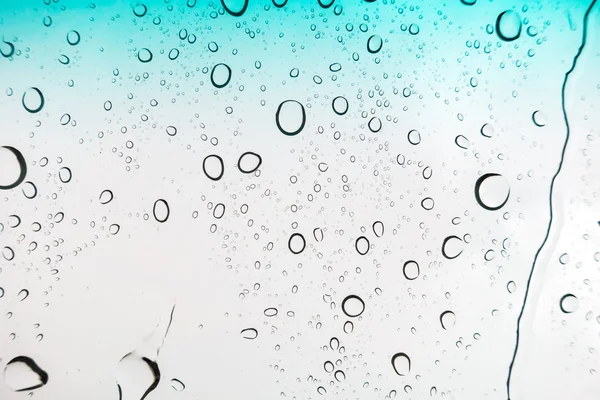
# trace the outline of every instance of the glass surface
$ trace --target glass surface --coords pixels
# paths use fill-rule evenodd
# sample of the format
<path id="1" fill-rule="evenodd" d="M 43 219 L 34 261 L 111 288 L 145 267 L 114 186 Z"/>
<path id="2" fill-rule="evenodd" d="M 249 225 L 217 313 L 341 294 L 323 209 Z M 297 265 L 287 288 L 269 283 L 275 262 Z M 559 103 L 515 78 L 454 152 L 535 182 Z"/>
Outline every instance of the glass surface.
<path id="1" fill-rule="evenodd" d="M 119 0 L 0 0 L 0 395 L 0 399 L 333 399 L 594 400 L 600 398 L 600 37 L 600 6 L 593 0 L 519 2 L 480 0 L 419 1 L 379 0 Z"/>

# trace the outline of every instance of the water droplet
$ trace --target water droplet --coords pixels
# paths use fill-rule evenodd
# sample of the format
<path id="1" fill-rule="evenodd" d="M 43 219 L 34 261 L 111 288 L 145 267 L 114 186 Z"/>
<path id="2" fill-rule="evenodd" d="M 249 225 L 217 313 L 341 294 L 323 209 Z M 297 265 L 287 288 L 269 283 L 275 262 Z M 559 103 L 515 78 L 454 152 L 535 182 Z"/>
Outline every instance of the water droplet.
<path id="1" fill-rule="evenodd" d="M 408 260 L 410 261 L 405 262 L 403 266 L 403 273 L 406 279 L 409 280 L 413 280 L 417 279 L 420 273 L 420 269 L 418 264 L 417 262 L 413 260 Z"/>
<path id="2" fill-rule="evenodd" d="M 113 192 L 110 190 L 107 189 L 102 191 L 99 197 L 99 200 L 101 204 L 107 204 L 113 200 Z"/>
<path id="3" fill-rule="evenodd" d="M 213 217 L 217 219 L 218 219 L 222 218 L 225 212 L 225 206 L 223 203 L 219 203 L 214 207 L 213 212 Z"/>
<path id="4" fill-rule="evenodd" d="M 380 237 L 383 236 L 384 232 L 384 225 L 381 221 L 377 221 L 373 223 L 372 228 L 374 233 L 376 237 Z"/>
<path id="5" fill-rule="evenodd" d="M 397 353 L 392 357 L 391 362 L 395 372 L 401 376 L 405 376 L 409 374 L 411 369 L 411 360 L 407 354 L 400 352 L 402 353 Z"/>
<path id="6" fill-rule="evenodd" d="M 365 304 L 363 300 L 359 296 L 355 295 L 348 295 L 342 302 L 342 310 L 347 316 L 352 318 L 360 316 L 364 312 L 365 308 Z"/>
<path id="7" fill-rule="evenodd" d="M 284 134 L 288 136 L 294 136 L 301 132 L 305 125 L 306 121 L 306 113 L 303 105 L 297 101 L 293 100 L 286 100 L 279 105 L 276 114 L 276 124 L 279 130 Z"/>
<path id="8" fill-rule="evenodd" d="M 334 374 L 334 378 L 339 382 L 345 381 L 346 377 L 345 373 L 341 370 L 337 370 Z"/>
<path id="9" fill-rule="evenodd" d="M 522 23 L 519 14 L 511 10 L 503 11 L 497 18 L 496 23 L 496 31 L 500 39 L 507 41 L 512 41 L 517 39 L 520 35 L 522 27 Z"/>
<path id="10" fill-rule="evenodd" d="M 66 65 L 67 65 L 71 62 L 70 61 L 69 57 L 63 54 L 61 54 L 58 58 L 58 60 L 61 64 Z"/>
<path id="11" fill-rule="evenodd" d="M 342 67 L 340 63 L 332 63 L 331 65 L 330 63 L 329 69 L 330 71 L 336 73 L 334 72 L 339 72 L 342 68 Z"/>
<path id="12" fill-rule="evenodd" d="M 109 227 L 109 233 L 112 235 L 116 235 L 120 230 L 120 225 L 116 224 L 111 224 Z"/>
<path id="13" fill-rule="evenodd" d="M 18 294 L 17 296 L 20 298 L 20 301 L 24 301 L 29 295 L 29 291 L 26 289 L 21 289 Z"/>
<path id="14" fill-rule="evenodd" d="M 294 254 L 299 254 L 303 252 L 306 246 L 306 242 L 302 234 L 297 233 L 293 233 L 290 237 L 288 241 L 288 247 L 290 251 Z"/>
<path id="15" fill-rule="evenodd" d="M 370 249 L 370 245 L 369 241 L 366 237 L 362 236 L 358 238 L 357 238 L 355 242 L 355 247 L 357 252 L 361 255 L 366 255 Z"/>
<path id="16" fill-rule="evenodd" d="M 249 174 L 255 172 L 259 168 L 262 163 L 262 157 L 256 153 L 252 152 L 244 152 L 240 157 L 238 161 L 238 166 L 239 170 L 243 173 Z"/>
<path id="17" fill-rule="evenodd" d="M 420 32 L 419 27 L 417 24 L 411 23 L 409 27 L 409 33 L 412 35 L 416 35 Z"/>
<path id="18" fill-rule="evenodd" d="M 223 160 L 220 156 L 212 154 L 206 157 L 203 162 L 203 170 L 206 176 L 213 181 L 218 181 L 223 177 L 224 171 L 224 165 Z"/>
<path id="19" fill-rule="evenodd" d="M 264 315 L 268 317 L 273 317 L 277 315 L 278 314 L 278 310 L 279 309 L 272 307 L 264 310 Z"/>
<path id="20" fill-rule="evenodd" d="M 330 361 L 326 361 L 324 364 L 324 368 L 326 372 L 330 373 L 334 371 L 334 364 Z"/>
<path id="21" fill-rule="evenodd" d="M 147 48 L 143 48 L 139 50 L 138 55 L 138 59 L 143 63 L 147 63 L 151 61 L 153 57 L 153 55 L 151 51 Z"/>
<path id="22" fill-rule="evenodd" d="M 575 295 L 571 294 L 565 294 L 560 300 L 560 308 L 562 312 L 567 313 L 571 313 L 575 312 L 578 308 L 579 302 L 578 298 Z"/>
<path id="23" fill-rule="evenodd" d="M 542 111 L 538 110 L 534 111 L 532 115 L 532 119 L 535 125 L 539 127 L 543 127 L 547 124 L 547 120 L 546 116 Z"/>
<path id="24" fill-rule="evenodd" d="M 323 230 L 320 228 L 315 228 L 313 231 L 313 235 L 315 239 L 317 242 L 321 242 L 323 240 L 324 236 Z"/>
<path id="25" fill-rule="evenodd" d="M 493 136 L 494 132 L 493 126 L 487 123 L 483 125 L 480 131 L 481 135 L 487 138 L 491 138 Z"/>
<path id="26" fill-rule="evenodd" d="M 21 152 L 17 149 L 11 146 L 2 146 L 0 149 L 0 190 L 10 190 L 20 185 L 26 177 L 27 173 L 27 166 L 24 158 Z"/>
<path id="27" fill-rule="evenodd" d="M 319 5 L 323 8 L 326 9 L 332 6 L 335 0 L 318 0 Z"/>
<path id="28" fill-rule="evenodd" d="M 464 136 L 463 135 L 459 135 L 455 137 L 455 142 L 457 146 L 463 149 L 468 149 L 470 144 L 469 140 Z"/>
<path id="29" fill-rule="evenodd" d="M 495 173 L 487 173 L 478 178 L 475 185 L 475 197 L 478 204 L 484 209 L 492 211 L 501 209 L 508 201 L 510 193 L 510 187 L 507 180 L 502 175 Z"/>
<path id="30" fill-rule="evenodd" d="M 143 4 L 138 4 L 134 6 L 133 11 L 134 15 L 138 17 L 142 17 L 146 15 L 147 11 L 147 7 Z"/>
<path id="31" fill-rule="evenodd" d="M 382 127 L 382 123 L 380 119 L 377 117 L 372 117 L 369 122 L 368 125 L 369 129 L 374 133 L 376 133 L 380 131 Z"/>
<path id="32" fill-rule="evenodd" d="M 153 208 L 153 213 L 155 220 L 159 222 L 159 223 L 163 223 L 166 222 L 170 215 L 170 209 L 168 204 L 166 200 L 162 199 L 159 199 L 155 201 Z"/>
<path id="33" fill-rule="evenodd" d="M 463 240 L 458 237 L 453 235 L 445 238 L 442 245 L 442 254 L 445 258 L 450 259 L 455 259 L 463 252 L 462 247 Z"/>
<path id="34" fill-rule="evenodd" d="M 179 380 L 175 378 L 174 377 L 171 381 L 171 386 L 175 391 L 180 392 L 186 389 L 184 383 Z"/>
<path id="35" fill-rule="evenodd" d="M 13 43 L 3 40 L 0 43 L 0 53 L 3 57 L 8 58 L 12 57 L 15 51 L 15 47 Z"/>
<path id="36" fill-rule="evenodd" d="M 409 132 L 407 136 L 409 143 L 413 145 L 417 145 L 420 144 L 421 140 L 420 132 L 414 129 L 410 131 Z"/>
<path id="37" fill-rule="evenodd" d="M 238 17 L 244 14 L 248 6 L 248 0 L 220 0 L 223 7 L 230 15 Z"/>
<path id="38" fill-rule="evenodd" d="M 178 49 L 174 48 L 173 48 L 169 51 L 168 56 L 170 60 L 174 60 L 177 59 L 180 53 Z"/>
<path id="39" fill-rule="evenodd" d="M 31 87 L 25 91 L 22 97 L 22 104 L 25 109 L 30 113 L 37 113 L 43 109 L 45 102 L 44 97 L 41 91 L 36 87 Z"/>
<path id="40" fill-rule="evenodd" d="M 15 255 L 15 254 L 11 247 L 5 246 L 2 251 L 2 255 L 4 259 L 8 261 L 12 261 L 14 259 Z"/>
<path id="41" fill-rule="evenodd" d="M 339 340 L 335 337 L 334 337 L 330 339 L 329 347 L 333 350 L 338 350 L 339 346 Z"/>
<path id="42" fill-rule="evenodd" d="M 507 289 L 509 293 L 514 293 L 516 290 L 516 283 L 513 281 L 509 281 L 507 284 Z"/>
<path id="43" fill-rule="evenodd" d="M 347 113 L 349 105 L 348 102 L 346 98 L 342 96 L 338 96 L 333 99 L 332 104 L 333 111 L 338 115 L 343 115 Z"/>
<path id="44" fill-rule="evenodd" d="M 45 18 L 44 16 L 43 22 L 44 26 L 49 27 L 52 25 L 52 18 L 50 16 L 46 16 Z"/>
<path id="45" fill-rule="evenodd" d="M 211 81 L 213 85 L 217 88 L 222 88 L 228 85 L 231 79 L 232 71 L 228 65 L 223 63 L 219 63 L 214 66 L 211 72 Z"/>
<path id="46" fill-rule="evenodd" d="M 367 44 L 367 48 L 368 52 L 373 54 L 377 53 L 381 50 L 383 43 L 383 41 L 381 37 L 377 35 L 373 35 L 368 39 Z"/>
<path id="47" fill-rule="evenodd" d="M 62 167 L 59 171 L 59 178 L 62 183 L 68 183 L 71 181 L 72 177 L 72 171 L 67 167 Z"/>
<path id="48" fill-rule="evenodd" d="M 282 8 L 283 7 L 286 5 L 288 0 L 272 0 L 274 6 L 278 8 Z"/>
<path id="49" fill-rule="evenodd" d="M 350 334 L 353 332 L 354 328 L 354 324 L 350 321 L 347 321 L 344 323 L 343 330 L 346 334 Z"/>
<path id="50" fill-rule="evenodd" d="M 568 263 L 569 261 L 569 255 L 567 253 L 563 253 L 559 258 L 559 262 L 564 265 Z"/>
<path id="51" fill-rule="evenodd" d="M 246 339 L 253 340 L 251 339 L 256 339 L 258 336 L 258 332 L 256 329 L 252 328 L 248 328 L 244 329 L 240 332 L 243 338 Z"/>
<path id="52" fill-rule="evenodd" d="M 477 0 L 461 0 L 461 1 L 464 5 L 471 6 L 475 4 Z"/>
<path id="53" fill-rule="evenodd" d="M 21 222 L 21 218 L 17 215 L 13 215 L 15 214 L 9 216 L 8 223 L 11 228 L 15 228 L 19 226 Z"/>
<path id="54" fill-rule="evenodd" d="M 34 199 L 37 195 L 37 188 L 35 184 L 32 182 L 28 181 L 23 184 L 22 191 L 24 196 L 29 199 Z M 0 165 L 2 164 L 0 160 Z"/>
<path id="55" fill-rule="evenodd" d="M 433 209 L 435 204 L 433 199 L 429 197 L 425 197 L 421 202 L 421 205 L 423 209 L 428 210 L 428 211 Z"/>
<path id="56" fill-rule="evenodd" d="M 211 41 L 210 43 L 209 41 L 208 47 L 209 51 L 213 52 L 213 53 L 218 51 L 218 47 L 219 48 L 217 43 L 213 41 Z"/>
<path id="57" fill-rule="evenodd" d="M 319 386 L 317 389 L 317 393 L 321 395 L 325 395 L 327 393 L 326 389 L 322 386 Z"/>
<path id="58" fill-rule="evenodd" d="M 47 384 L 49 378 L 47 373 L 31 358 L 24 356 L 18 356 L 8 362 L 4 370 L 4 377 L 6 385 L 12 390 L 16 392 L 29 391 L 37 389 Z"/>
<path id="59" fill-rule="evenodd" d="M 444 330 L 448 330 L 454 326 L 456 322 L 456 317 L 454 312 L 448 310 L 443 312 L 440 316 L 440 321 L 441 325 Z"/>
<path id="60" fill-rule="evenodd" d="M 66 38 L 69 45 L 74 46 L 80 43 L 80 36 L 79 32 L 75 30 L 72 30 L 68 32 Z"/>

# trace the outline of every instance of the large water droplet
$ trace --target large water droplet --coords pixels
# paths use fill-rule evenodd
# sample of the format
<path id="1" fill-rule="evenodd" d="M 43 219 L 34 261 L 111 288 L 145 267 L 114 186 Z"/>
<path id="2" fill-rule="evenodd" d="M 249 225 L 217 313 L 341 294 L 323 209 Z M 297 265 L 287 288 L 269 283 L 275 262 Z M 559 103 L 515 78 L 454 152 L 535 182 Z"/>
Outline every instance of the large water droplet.
<path id="1" fill-rule="evenodd" d="M 162 223 L 166 222 L 170 215 L 170 209 L 168 204 L 166 200 L 162 199 L 159 199 L 155 201 L 153 208 L 153 213 L 154 217 L 158 222 Z"/>
<path id="2" fill-rule="evenodd" d="M 418 264 L 417 262 L 413 260 L 408 260 L 403 266 L 403 273 L 406 279 L 409 280 L 413 280 L 417 279 L 420 273 L 420 269 Z"/>
<path id="3" fill-rule="evenodd" d="M 450 259 L 455 259 L 463 252 L 462 247 L 463 240 L 456 236 L 452 235 L 445 238 L 442 244 L 442 254 L 445 258 Z"/>
<path id="4" fill-rule="evenodd" d="M 286 100 L 279 105 L 276 114 L 276 124 L 279 130 L 286 135 L 291 136 L 297 135 L 304 128 L 306 121 L 306 113 L 303 105 L 297 101 L 293 100 Z"/>
<path id="5" fill-rule="evenodd" d="M 575 295 L 571 294 L 565 294 L 560 300 L 560 308 L 562 312 L 567 313 L 571 313 L 575 312 L 578 308 L 579 302 L 578 298 Z"/>
<path id="6" fill-rule="evenodd" d="M 239 170 L 243 173 L 249 174 L 255 172 L 259 168 L 262 163 L 262 157 L 256 153 L 252 152 L 244 152 L 240 157 L 238 161 L 238 166 Z"/>
<path id="7" fill-rule="evenodd" d="M 147 48 L 143 48 L 139 50 L 138 55 L 138 59 L 143 63 L 147 63 L 151 61 L 153 57 L 153 55 L 151 51 Z"/>
<path id="8" fill-rule="evenodd" d="M 377 35 L 373 35 L 368 39 L 367 44 L 367 48 L 368 52 L 373 54 L 377 53 L 381 50 L 383 43 L 383 41 L 381 37 Z"/>
<path id="9" fill-rule="evenodd" d="M 345 314 L 349 317 L 357 317 L 361 315 L 365 309 L 365 304 L 363 300 L 359 296 L 355 295 L 350 295 L 343 299 L 342 304 L 342 309 Z"/>
<path id="10" fill-rule="evenodd" d="M 211 81 L 213 85 L 217 88 L 222 88 L 227 86 L 231 79 L 232 71 L 228 65 L 223 63 L 219 63 L 214 66 L 211 72 Z"/>
<path id="11" fill-rule="evenodd" d="M 532 115 L 532 119 L 535 125 L 539 127 L 543 127 L 547 124 L 547 120 L 546 116 L 542 111 L 538 110 L 534 111 Z"/>
<path id="12" fill-rule="evenodd" d="M 147 11 L 147 7 L 143 4 L 138 4 L 134 6 L 133 11 L 134 15 L 138 17 L 142 17 L 146 15 Z"/>
<path id="13" fill-rule="evenodd" d="M 209 155 L 204 159 L 203 164 L 203 170 L 206 176 L 213 181 L 217 181 L 221 179 L 224 173 L 224 165 L 223 160 L 220 156 L 216 155 Z"/>
<path id="14" fill-rule="evenodd" d="M 256 329 L 252 328 L 245 328 L 247 329 L 243 329 L 240 333 L 244 339 L 251 339 L 249 340 L 256 339 L 258 336 L 258 332 Z"/>
<path id="15" fill-rule="evenodd" d="M 17 149 L 11 146 L 2 146 L 0 149 L 0 190 L 8 190 L 16 187 L 23 182 L 27 174 L 27 166 L 24 158 L 21 152 Z"/>
<path id="16" fill-rule="evenodd" d="M 490 138 L 492 137 L 494 133 L 494 129 L 492 125 L 486 123 L 486 124 L 483 125 L 480 131 L 481 135 L 485 137 Z"/>
<path id="17" fill-rule="evenodd" d="M 355 242 L 355 247 L 357 252 L 361 255 L 366 255 L 370 249 L 370 245 L 369 241 L 366 237 L 362 236 L 358 238 L 357 238 Z"/>
<path id="18" fill-rule="evenodd" d="M 384 232 L 384 226 L 383 222 L 379 221 L 377 221 L 373 223 L 372 227 L 373 231 L 377 238 L 383 236 Z"/>
<path id="19" fill-rule="evenodd" d="M 41 91 L 36 87 L 31 87 L 25 91 L 22 97 L 22 104 L 25 109 L 30 113 L 38 113 L 44 107 L 45 101 L 44 97 Z"/>
<path id="20" fill-rule="evenodd" d="M 337 115 L 345 115 L 348 110 L 349 105 L 347 99 L 342 96 L 338 96 L 333 99 L 332 103 L 332 107 L 334 111 Z"/>
<path id="21" fill-rule="evenodd" d="M 448 310 L 443 312 L 440 316 L 440 321 L 441 325 L 444 330 L 448 330 L 454 326 L 456 322 L 456 317 L 454 312 Z"/>
<path id="22" fill-rule="evenodd" d="M 420 132 L 414 129 L 410 131 L 409 132 L 407 136 L 409 143 L 413 145 L 417 145 L 420 144 L 421 140 L 421 137 Z"/>
<path id="23" fill-rule="evenodd" d="M 114 196 L 112 191 L 107 189 L 102 191 L 99 197 L 99 200 L 101 204 L 107 204 L 112 201 Z"/>
<path id="24" fill-rule="evenodd" d="M 16 392 L 29 391 L 37 389 L 47 384 L 49 378 L 47 373 L 31 358 L 24 356 L 18 356 L 8 362 L 4 370 L 4 379 L 7 386 L 12 390 Z"/>
<path id="25" fill-rule="evenodd" d="M 517 39 L 520 35 L 522 27 L 522 23 L 519 14 L 511 10 L 503 11 L 497 18 L 496 23 L 496 31 L 501 40 L 508 41 L 512 41 Z"/>
<path id="26" fill-rule="evenodd" d="M 8 58 L 12 57 L 15 51 L 15 47 L 13 43 L 3 40 L 1 41 L 0 42 L 0 53 L 3 57 Z"/>
<path id="27" fill-rule="evenodd" d="M 485 209 L 491 211 L 498 210 L 506 204 L 509 198 L 510 192 L 510 187 L 507 180 L 502 175 L 495 173 L 487 173 L 478 178 L 475 185 L 475 197 L 478 204 Z"/>
<path id="28" fill-rule="evenodd" d="M 409 374 L 411 369 L 411 361 L 408 355 L 402 352 L 397 353 L 392 357 L 391 362 L 395 372 L 401 376 L 405 376 Z"/>
<path id="29" fill-rule="evenodd" d="M 243 15 L 246 10 L 248 6 L 248 0 L 220 0 L 223 7 L 230 15 L 238 17 Z"/>
<path id="30" fill-rule="evenodd" d="M 185 387 L 184 383 L 179 380 L 175 378 L 174 377 L 171 381 L 171 386 L 175 391 L 180 392 L 184 390 L 185 388 Z"/>
<path id="31" fill-rule="evenodd" d="M 74 46 L 78 44 L 79 44 L 81 38 L 79 32 L 75 30 L 72 30 L 68 32 L 66 38 L 69 45 Z"/>
<path id="32" fill-rule="evenodd" d="M 306 242 L 302 234 L 297 233 L 293 233 L 290 237 L 288 241 L 288 247 L 290 251 L 294 254 L 299 254 L 304 250 L 306 246 Z"/>

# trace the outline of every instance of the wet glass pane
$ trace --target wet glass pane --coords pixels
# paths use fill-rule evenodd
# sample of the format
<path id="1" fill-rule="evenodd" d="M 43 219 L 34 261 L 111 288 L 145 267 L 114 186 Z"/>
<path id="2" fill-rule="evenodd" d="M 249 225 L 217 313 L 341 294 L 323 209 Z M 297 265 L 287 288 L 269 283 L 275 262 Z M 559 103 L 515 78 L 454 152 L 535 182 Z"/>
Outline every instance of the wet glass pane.
<path id="1" fill-rule="evenodd" d="M 5 0 L 0 7 L 0 399 L 464 399 L 468 400 L 597 399 L 600 393 L 600 7 L 594 1 L 532 2 L 473 0 L 426 1 L 372 0 L 145 0 L 141 1 Z"/>

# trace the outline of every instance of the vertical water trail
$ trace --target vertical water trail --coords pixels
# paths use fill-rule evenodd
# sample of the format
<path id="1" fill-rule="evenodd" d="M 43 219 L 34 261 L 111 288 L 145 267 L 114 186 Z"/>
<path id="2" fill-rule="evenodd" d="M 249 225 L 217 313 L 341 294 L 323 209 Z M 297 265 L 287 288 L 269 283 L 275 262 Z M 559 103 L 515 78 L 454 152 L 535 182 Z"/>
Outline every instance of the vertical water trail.
<path id="1" fill-rule="evenodd" d="M 583 30 L 581 43 L 573 59 L 571 67 L 566 73 L 563 82 L 561 92 L 561 103 L 563 115 L 566 127 L 566 134 L 562 149 L 558 167 L 551 180 L 549 198 L 550 212 L 550 216 L 547 229 L 543 240 L 541 244 L 538 248 L 535 254 L 527 281 L 523 303 L 517 320 L 516 341 L 513 355 L 509 367 L 507 382 L 507 398 L 510 400 L 510 386 L 513 369 L 519 345 L 520 331 L 520 327 L 521 321 L 527 301 L 532 278 L 537 262 L 539 254 L 544 247 L 548 239 L 552 225 L 553 219 L 553 205 L 552 200 L 554 185 L 556 180 L 562 169 L 566 150 L 570 136 L 570 128 L 565 105 L 565 94 L 567 82 L 570 75 L 575 69 L 578 59 L 585 47 L 587 35 L 587 27 L 589 15 L 597 0 L 592 0 L 584 15 L 583 22 Z"/>

